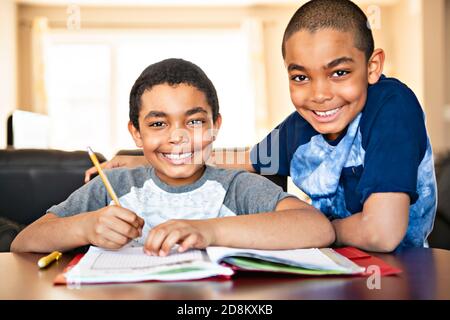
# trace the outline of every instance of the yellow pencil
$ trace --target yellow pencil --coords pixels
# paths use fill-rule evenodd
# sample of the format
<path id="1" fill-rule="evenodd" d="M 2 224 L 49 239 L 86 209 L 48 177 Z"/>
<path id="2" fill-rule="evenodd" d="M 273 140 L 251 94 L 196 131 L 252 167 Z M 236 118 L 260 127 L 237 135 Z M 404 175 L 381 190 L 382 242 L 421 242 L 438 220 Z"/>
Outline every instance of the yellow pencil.
<path id="1" fill-rule="evenodd" d="M 53 261 L 58 260 L 62 255 L 62 253 L 57 251 L 55 251 L 40 259 L 39 258 L 38 265 L 40 268 L 44 268 L 51 264 Z"/>
<path id="2" fill-rule="evenodd" d="M 100 176 L 110 196 L 113 200 L 117 206 L 121 206 L 116 194 L 113 189 L 107 177 L 104 173 L 95 154 L 90 147 L 87 147 L 88 152 L 90 157 Z"/>

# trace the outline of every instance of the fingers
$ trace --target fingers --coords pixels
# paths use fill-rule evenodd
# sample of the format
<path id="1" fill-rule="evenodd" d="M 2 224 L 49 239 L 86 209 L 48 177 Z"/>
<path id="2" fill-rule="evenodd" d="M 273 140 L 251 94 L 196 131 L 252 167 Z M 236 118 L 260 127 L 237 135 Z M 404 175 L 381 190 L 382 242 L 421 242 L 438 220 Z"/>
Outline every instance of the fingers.
<path id="1" fill-rule="evenodd" d="M 208 230 L 207 230 L 198 223 L 191 220 L 171 220 L 156 227 L 151 230 L 144 246 L 144 250 L 147 254 L 154 255 L 164 256 L 170 253 L 170 251 L 175 244 L 181 244 L 181 247 L 177 250 L 182 253 L 190 248 L 204 248 L 211 244 L 212 240 Z"/>
<path id="2" fill-rule="evenodd" d="M 180 232 L 177 230 L 167 233 L 161 230 L 160 230 L 155 233 L 155 235 L 150 242 L 147 242 L 148 246 L 146 247 L 148 253 L 149 250 L 151 255 L 155 255 L 164 256 L 168 255 L 171 249 L 178 241 L 180 237 Z"/>
<path id="3" fill-rule="evenodd" d="M 84 182 L 86 183 L 90 181 L 91 174 L 92 175 L 96 173 L 97 173 L 97 168 L 94 166 L 85 171 L 85 175 Z"/>
<path id="4" fill-rule="evenodd" d="M 189 228 L 185 228 L 179 227 L 168 222 L 160 225 L 151 230 L 148 237 L 144 247 L 144 251 L 148 254 L 153 255 L 165 256 L 168 255 L 172 247 L 176 244 L 182 240 L 192 232 Z"/>
<path id="5" fill-rule="evenodd" d="M 92 175 L 97 174 L 98 172 L 97 168 L 94 166 L 85 171 L 85 178 L 84 182 L 86 183 L 90 181 L 91 174 Z M 113 168 L 113 163 L 112 165 L 111 161 L 106 161 L 99 164 L 102 169 L 108 169 Z"/>
<path id="6" fill-rule="evenodd" d="M 154 255 L 164 255 L 164 252 L 160 252 L 162 244 L 167 236 L 169 232 L 164 229 L 165 228 L 159 227 L 155 227 L 157 228 L 152 229 L 149 234 L 146 242 L 144 246 L 144 250 L 147 254 Z"/>
<path id="7" fill-rule="evenodd" d="M 180 253 L 187 251 L 189 249 L 198 247 L 197 246 L 198 240 L 198 236 L 195 234 L 191 234 L 183 240 L 178 250 Z"/>
<path id="8" fill-rule="evenodd" d="M 128 243 L 130 240 L 129 238 L 113 230 L 109 229 L 104 234 L 104 236 L 105 240 L 109 241 L 121 247 Z"/>
<path id="9" fill-rule="evenodd" d="M 88 233 L 90 238 L 90 242 L 95 245 L 107 248 L 120 248 L 131 240 L 139 237 L 142 233 L 142 228 L 144 224 L 144 220 L 128 209 L 116 206 L 109 206 L 98 210 L 91 216 L 96 217 L 92 229 Z"/>
<path id="10" fill-rule="evenodd" d="M 145 221 L 140 217 L 133 212 L 127 209 L 120 207 L 114 206 L 110 206 L 117 208 L 114 213 L 117 217 L 131 225 L 135 228 L 140 229 L 144 226 Z"/>
<path id="11" fill-rule="evenodd" d="M 103 169 L 112 169 L 112 168 L 120 166 L 120 165 L 114 157 L 113 159 L 100 163 L 100 167 Z M 86 183 L 90 181 L 91 174 L 92 175 L 99 173 L 98 172 L 97 168 L 94 166 L 85 171 L 85 178 L 84 182 Z"/>
<path id="12" fill-rule="evenodd" d="M 130 239 L 123 235 L 111 229 L 104 225 L 98 225 L 95 230 L 97 237 L 96 245 L 104 248 L 113 249 L 118 249 L 122 247 L 130 241 Z"/>
<path id="13" fill-rule="evenodd" d="M 113 231 L 128 238 L 129 240 L 134 239 L 140 236 L 141 234 L 142 229 L 126 222 L 123 220 L 118 218 L 115 218 L 111 219 L 106 219 L 103 223 L 104 225 Z"/>

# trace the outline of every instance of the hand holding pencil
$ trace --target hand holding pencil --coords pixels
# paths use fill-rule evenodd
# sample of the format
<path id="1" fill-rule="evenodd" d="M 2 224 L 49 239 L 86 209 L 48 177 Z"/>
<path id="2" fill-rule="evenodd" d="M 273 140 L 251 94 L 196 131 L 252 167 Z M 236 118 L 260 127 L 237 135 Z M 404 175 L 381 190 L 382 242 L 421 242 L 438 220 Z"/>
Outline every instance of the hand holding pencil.
<path id="1" fill-rule="evenodd" d="M 92 227 L 88 232 L 88 238 L 90 243 L 97 246 L 110 249 L 118 249 L 133 239 L 140 236 L 142 232 L 142 228 L 144 224 L 144 220 L 133 212 L 121 206 L 118 198 L 107 177 L 103 171 L 92 149 L 88 147 L 88 153 L 94 165 L 95 165 L 108 193 L 115 204 L 115 206 L 107 206 L 96 211 L 91 215 L 92 219 L 90 224 Z"/>

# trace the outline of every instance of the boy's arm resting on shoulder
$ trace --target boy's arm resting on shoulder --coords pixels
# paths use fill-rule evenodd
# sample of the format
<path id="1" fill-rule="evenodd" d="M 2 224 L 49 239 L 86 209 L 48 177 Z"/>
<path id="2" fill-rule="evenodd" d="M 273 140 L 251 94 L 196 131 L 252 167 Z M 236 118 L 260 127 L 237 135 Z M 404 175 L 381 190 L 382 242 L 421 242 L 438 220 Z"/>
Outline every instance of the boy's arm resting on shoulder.
<path id="1" fill-rule="evenodd" d="M 116 155 L 110 160 L 101 163 L 100 166 L 104 169 L 111 169 L 115 168 L 124 167 L 132 168 L 149 164 L 145 156 L 121 155 Z M 89 182 L 91 178 L 91 175 L 97 174 L 97 170 L 95 166 L 93 166 L 85 171 L 85 183 Z"/>
<path id="2" fill-rule="evenodd" d="M 406 233 L 409 220 L 409 215 L 410 197 L 404 193 L 374 193 L 368 198 L 364 204 L 363 211 L 343 219 L 337 219 L 332 221 L 336 236 L 336 245 L 353 246 L 369 251 L 378 252 L 392 252 L 400 244 Z"/>
<path id="3" fill-rule="evenodd" d="M 11 251 L 16 252 L 50 252 L 55 250 L 66 251 L 89 244 L 105 248 L 114 249 L 118 249 L 133 239 L 141 235 L 143 225 L 144 221 L 133 212 L 124 208 L 115 206 L 108 206 L 95 211 L 81 213 L 67 217 L 60 217 L 53 213 L 48 213 L 43 216 L 31 224 L 19 233 L 11 245 Z"/>

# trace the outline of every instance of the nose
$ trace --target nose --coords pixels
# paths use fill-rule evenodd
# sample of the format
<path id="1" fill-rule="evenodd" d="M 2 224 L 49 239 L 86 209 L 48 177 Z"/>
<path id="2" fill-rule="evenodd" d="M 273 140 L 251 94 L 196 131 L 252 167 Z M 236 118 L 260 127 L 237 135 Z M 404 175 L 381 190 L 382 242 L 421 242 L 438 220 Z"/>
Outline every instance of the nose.
<path id="1" fill-rule="evenodd" d="M 311 99 L 314 103 L 321 104 L 322 104 L 327 101 L 332 100 L 333 96 L 330 86 L 330 84 L 325 80 L 317 80 L 312 83 L 312 99 Z"/>
<path id="2" fill-rule="evenodd" d="M 189 133 L 185 130 L 178 128 L 176 128 L 170 133 L 169 140 L 170 143 L 175 145 L 182 144 L 189 142 Z"/>

